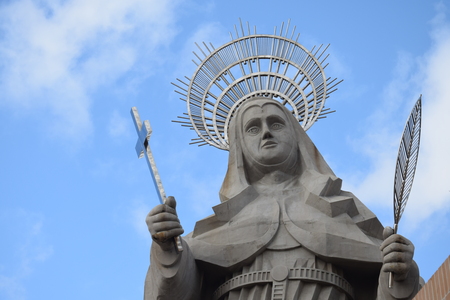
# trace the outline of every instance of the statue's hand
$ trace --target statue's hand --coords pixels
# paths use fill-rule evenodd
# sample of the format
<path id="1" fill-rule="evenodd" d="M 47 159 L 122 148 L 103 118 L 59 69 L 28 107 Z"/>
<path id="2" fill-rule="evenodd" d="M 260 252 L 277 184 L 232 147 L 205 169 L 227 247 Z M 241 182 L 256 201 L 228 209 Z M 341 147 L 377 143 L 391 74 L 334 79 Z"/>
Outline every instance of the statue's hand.
<path id="1" fill-rule="evenodd" d="M 184 231 L 177 216 L 176 211 L 176 202 L 173 196 L 169 196 L 166 201 L 165 204 L 161 204 L 153 208 L 147 216 L 146 221 L 149 231 L 154 242 L 155 242 L 164 250 L 169 250 L 174 249 L 173 238 L 180 235 L 184 233 Z"/>
<path id="2" fill-rule="evenodd" d="M 411 268 L 413 261 L 412 259 L 414 254 L 414 246 L 411 241 L 402 236 L 398 234 L 394 234 L 392 227 L 385 227 L 383 234 L 384 240 L 380 247 L 381 252 L 382 250 L 383 262 L 382 271 L 387 272 L 392 272 L 394 275 L 394 281 L 402 281 L 406 279 Z"/>

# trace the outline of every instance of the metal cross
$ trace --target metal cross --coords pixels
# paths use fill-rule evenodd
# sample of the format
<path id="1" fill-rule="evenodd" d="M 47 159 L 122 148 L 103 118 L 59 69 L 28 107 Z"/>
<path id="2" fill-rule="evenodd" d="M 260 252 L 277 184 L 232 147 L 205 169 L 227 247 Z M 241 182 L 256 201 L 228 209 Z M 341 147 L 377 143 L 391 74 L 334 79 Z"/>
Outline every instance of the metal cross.
<path id="1" fill-rule="evenodd" d="M 154 159 L 149 143 L 150 136 L 152 132 L 149 120 L 145 120 L 143 123 L 141 120 L 138 111 L 136 107 L 132 107 L 131 113 L 135 126 L 138 136 L 138 138 L 135 149 L 137 154 L 139 158 L 145 157 L 151 172 L 152 178 L 161 204 L 164 204 L 166 200 L 166 196 L 164 188 L 157 168 Z M 180 237 L 175 237 L 175 242 L 177 251 L 179 252 L 183 251 Z"/>

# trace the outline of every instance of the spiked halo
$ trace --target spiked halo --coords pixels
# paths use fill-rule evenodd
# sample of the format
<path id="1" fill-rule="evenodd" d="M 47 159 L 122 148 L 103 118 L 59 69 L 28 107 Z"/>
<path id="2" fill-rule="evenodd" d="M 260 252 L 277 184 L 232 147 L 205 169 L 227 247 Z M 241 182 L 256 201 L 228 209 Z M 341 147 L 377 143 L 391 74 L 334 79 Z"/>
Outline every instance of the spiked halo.
<path id="1" fill-rule="evenodd" d="M 276 26 L 273 35 L 257 34 L 255 26 L 253 35 L 247 22 L 247 36 L 240 22 L 241 37 L 235 25 L 236 38 L 230 33 L 231 41 L 216 49 L 210 44 L 203 43 L 204 48 L 196 44 L 204 58 L 194 53 L 200 63 L 193 60 L 197 68 L 191 79 L 185 77 L 187 82 L 177 79 L 182 85 L 172 83 L 178 88 L 177 92 L 183 96 L 187 104 L 187 112 L 178 122 L 196 131 L 199 137 L 190 144 L 211 145 L 224 150 L 229 150 L 228 137 L 228 127 L 232 118 L 241 104 L 248 99 L 255 97 L 265 97 L 275 99 L 287 107 L 297 119 L 305 131 L 309 129 L 317 119 L 324 118 L 326 114 L 333 112 L 324 107 L 326 100 L 340 82 L 336 82 L 337 79 L 326 78 L 324 70 L 328 64 L 323 65 L 328 55 L 324 55 L 329 45 L 325 47 L 322 45 L 309 51 L 298 42 L 299 33 L 294 41 L 295 26 L 288 37 L 290 21 L 287 25 L 285 31 L 283 22 L 278 35 Z"/>

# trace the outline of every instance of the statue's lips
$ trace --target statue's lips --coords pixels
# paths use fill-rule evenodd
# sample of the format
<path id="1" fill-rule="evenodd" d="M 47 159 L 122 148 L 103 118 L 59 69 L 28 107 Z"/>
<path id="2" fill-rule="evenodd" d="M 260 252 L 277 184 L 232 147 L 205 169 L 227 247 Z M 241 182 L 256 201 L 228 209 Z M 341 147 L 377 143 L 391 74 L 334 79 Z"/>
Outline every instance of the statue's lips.
<path id="1" fill-rule="evenodd" d="M 262 144 L 261 148 L 270 148 L 274 147 L 279 143 L 277 143 L 273 141 L 266 141 L 266 142 Z"/>

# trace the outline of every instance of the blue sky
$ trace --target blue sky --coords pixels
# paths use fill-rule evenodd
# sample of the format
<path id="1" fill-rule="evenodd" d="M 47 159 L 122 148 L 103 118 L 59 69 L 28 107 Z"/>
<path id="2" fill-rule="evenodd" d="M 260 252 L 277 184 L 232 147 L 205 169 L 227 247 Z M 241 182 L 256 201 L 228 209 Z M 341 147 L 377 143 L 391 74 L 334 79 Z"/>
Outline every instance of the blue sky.
<path id="1" fill-rule="evenodd" d="M 209 146 L 199 147 L 187 145 L 195 134 L 171 121 L 187 110 L 169 82 L 194 73 L 193 54 L 195 42 L 211 42 L 217 47 L 229 40 L 229 33 L 241 19 L 257 26 L 259 33 L 270 33 L 289 19 L 301 34 L 299 41 L 309 49 L 314 45 L 330 43 L 327 75 L 345 80 L 327 102 L 327 106 L 338 111 L 314 125 L 308 133 L 334 171 L 344 182 L 343 189 L 350 190 L 372 209 L 384 225 L 392 225 L 392 194 L 395 159 L 404 124 L 418 96 L 423 93 L 423 121 L 421 149 L 414 186 L 399 228 L 416 246 L 415 258 L 426 281 L 450 254 L 450 139 L 447 131 L 450 127 L 450 1 L 319 1 L 291 1 L 135 0 L 105 0 L 52 1 L 12 0 L 0 2 L 0 213 L 0 299 L 142 299 L 144 276 L 148 267 L 150 238 L 144 222 L 145 215 L 158 202 L 145 161 L 137 159 L 134 148 L 137 138 L 129 112 L 132 106 L 138 106 L 142 118 L 150 120 L 154 131 L 151 144 L 166 191 L 177 198 L 179 215 L 186 232 L 190 232 L 196 221 L 212 213 L 211 206 L 219 203 L 218 192 L 226 170 L 227 152 Z"/>

